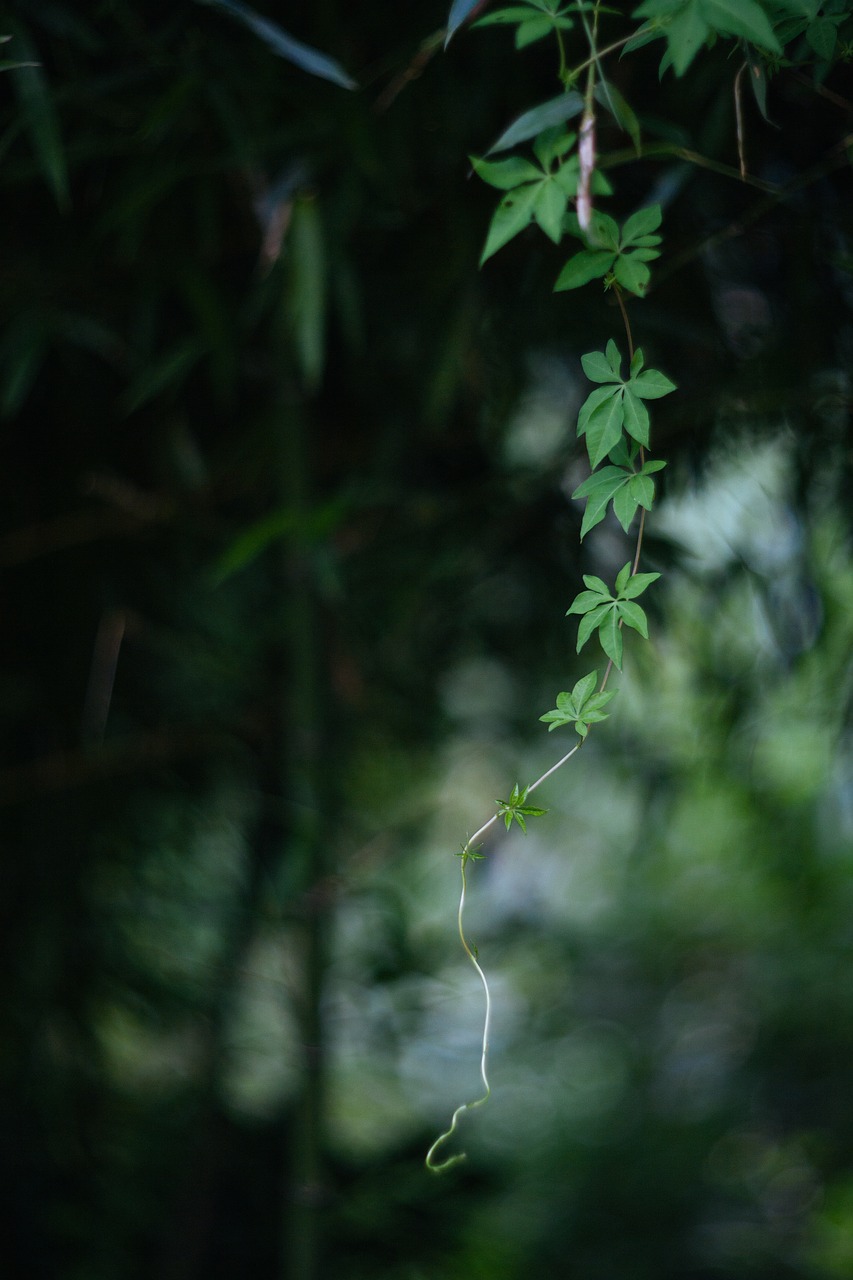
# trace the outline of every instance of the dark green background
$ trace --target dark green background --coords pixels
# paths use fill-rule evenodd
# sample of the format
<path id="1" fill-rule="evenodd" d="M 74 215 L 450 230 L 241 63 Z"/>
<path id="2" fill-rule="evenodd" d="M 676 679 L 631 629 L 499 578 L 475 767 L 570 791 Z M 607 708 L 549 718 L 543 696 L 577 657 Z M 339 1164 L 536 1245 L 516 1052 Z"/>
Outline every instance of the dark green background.
<path id="1" fill-rule="evenodd" d="M 680 389 L 653 409 L 654 453 L 669 460 L 643 566 L 665 574 L 649 601 L 653 644 L 631 642 L 612 720 L 547 788 L 528 840 L 492 841 L 472 873 L 471 929 L 496 989 L 491 1105 L 464 1123 L 468 1163 L 442 1180 L 425 1173 L 422 1156 L 459 1101 L 476 1095 L 482 994 L 454 937 L 459 845 L 504 796 L 567 750 L 568 730 L 549 736 L 537 719 L 596 659 L 576 656 L 567 608 L 585 571 L 612 576 L 631 552 L 615 525 L 578 542 L 581 509 L 567 497 L 586 473 L 569 412 L 584 393 L 578 356 L 622 334 L 617 307 L 598 288 L 550 293 L 567 253 L 532 229 L 477 271 L 494 197 L 468 166 L 519 112 L 557 93 L 552 52 L 540 44 L 517 56 L 503 31 L 461 32 L 446 52 L 418 53 L 446 20 L 444 5 L 266 4 L 264 13 L 341 62 L 360 84 L 349 93 L 288 64 L 219 9 L 190 3 L 45 1 L 4 6 L 5 54 L 40 66 L 0 77 L 2 519 L 0 1115 L 4 1259 L 11 1275 L 64 1280 L 370 1277 L 505 1280 L 544 1274 L 590 1280 L 847 1277 L 853 1265 L 853 956 L 853 796 L 850 725 L 853 570 L 849 553 L 851 298 L 850 77 L 842 63 L 818 93 L 808 63 L 771 80 L 768 122 L 744 99 L 749 174 L 772 191 L 738 181 L 733 85 L 742 57 L 721 42 L 678 80 L 657 77 L 658 45 L 611 68 L 646 133 L 709 159 L 633 158 L 628 140 L 602 120 L 599 139 L 618 217 L 659 198 L 666 249 L 648 298 L 630 307 L 637 340 Z"/>

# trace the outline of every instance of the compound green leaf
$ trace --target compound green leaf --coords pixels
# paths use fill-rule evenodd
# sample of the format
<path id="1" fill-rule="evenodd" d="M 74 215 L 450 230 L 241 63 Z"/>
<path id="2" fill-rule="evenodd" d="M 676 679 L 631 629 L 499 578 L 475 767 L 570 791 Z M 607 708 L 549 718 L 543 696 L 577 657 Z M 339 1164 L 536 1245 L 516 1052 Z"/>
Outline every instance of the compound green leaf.
<path id="1" fill-rule="evenodd" d="M 684 0 L 680 7 L 671 3 L 663 4 L 658 0 L 647 0 L 634 11 L 634 16 L 661 19 L 666 23 L 661 30 L 667 40 L 667 47 L 676 75 L 681 76 L 688 67 L 709 34 L 709 26 L 703 14 L 701 0 Z"/>

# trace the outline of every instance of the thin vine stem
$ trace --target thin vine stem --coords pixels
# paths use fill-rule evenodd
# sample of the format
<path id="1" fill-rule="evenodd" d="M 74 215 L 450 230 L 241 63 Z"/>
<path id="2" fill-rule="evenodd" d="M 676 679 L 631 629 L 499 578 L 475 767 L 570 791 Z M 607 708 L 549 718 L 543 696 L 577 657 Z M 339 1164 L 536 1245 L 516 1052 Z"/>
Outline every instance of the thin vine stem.
<path id="1" fill-rule="evenodd" d="M 483 1028 L 480 1073 L 484 1088 L 482 1096 L 473 1101 L 461 1104 L 453 1113 L 449 1127 L 434 1141 L 427 1154 L 425 1162 L 427 1169 L 434 1173 L 442 1173 L 466 1159 L 466 1153 L 462 1152 L 441 1161 L 435 1161 L 436 1154 L 455 1133 L 462 1114 L 486 1104 L 491 1092 L 487 1071 L 487 1066 L 491 1020 L 491 996 L 488 981 L 474 949 L 467 940 L 464 928 L 464 913 L 467 895 L 467 861 L 475 856 L 476 842 L 497 822 L 499 815 L 494 813 L 467 842 L 461 853 L 461 877 L 462 883 L 457 914 L 457 928 L 462 947 L 481 980 L 485 996 L 485 1011 Z M 585 740 L 581 740 L 525 790 L 529 794 L 547 780 L 580 750 Z"/>
<path id="2" fill-rule="evenodd" d="M 465 953 L 481 979 L 485 996 L 485 1010 L 480 1067 L 480 1073 L 484 1089 L 483 1095 L 473 1101 L 463 1103 L 454 1111 L 449 1127 L 434 1141 L 427 1154 L 425 1162 L 427 1169 L 434 1173 L 443 1173 L 466 1159 L 466 1152 L 461 1152 L 437 1162 L 435 1158 L 437 1152 L 455 1133 L 461 1116 L 466 1112 L 477 1108 L 487 1103 L 491 1092 L 487 1071 L 487 1065 L 491 1019 L 491 997 L 488 981 L 475 952 L 466 938 L 463 921 L 467 890 L 467 878 L 466 869 L 468 860 L 472 855 L 470 841 L 461 852 L 461 876 L 462 884 L 457 915 L 458 933 Z M 481 832 L 491 825 L 497 815 L 481 828 Z"/>

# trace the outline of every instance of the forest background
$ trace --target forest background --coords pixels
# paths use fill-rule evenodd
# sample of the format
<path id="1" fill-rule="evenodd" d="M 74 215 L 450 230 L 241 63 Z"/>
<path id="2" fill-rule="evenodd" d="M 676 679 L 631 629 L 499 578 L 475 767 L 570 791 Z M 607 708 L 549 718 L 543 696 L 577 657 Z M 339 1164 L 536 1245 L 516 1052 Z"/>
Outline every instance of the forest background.
<path id="1" fill-rule="evenodd" d="M 644 567 L 663 574 L 649 603 L 651 644 L 630 636 L 612 717 L 537 795 L 548 814 L 489 840 L 470 872 L 469 930 L 493 985 L 492 1100 L 462 1122 L 467 1162 L 439 1178 L 424 1169 L 425 1152 L 461 1098 L 476 1096 L 483 994 L 455 935 L 460 848 L 503 798 L 562 754 L 539 718 L 587 669 L 565 613 L 586 572 L 612 578 L 631 550 L 610 518 L 579 543 L 583 504 L 570 496 L 588 472 L 574 424 L 585 390 L 579 357 L 621 330 L 614 291 L 551 292 L 566 254 L 531 228 L 478 269 L 496 195 L 470 169 L 514 118 L 560 91 L 547 41 L 516 51 L 508 29 L 461 30 L 443 52 L 447 4 L 264 3 L 263 15 L 331 60 L 318 75 L 217 4 L 24 0 L 3 7 L 6 68 L 0 76 L 2 521 L 0 1105 L 5 1256 L 14 1275 L 49 1280 L 279 1278 L 674 1280 L 744 1277 L 839 1280 L 853 1271 L 853 740 L 850 728 L 853 585 L 850 532 L 853 216 L 849 5 L 790 3 L 808 21 L 767 75 L 765 100 L 742 83 L 756 56 L 735 37 L 700 42 L 686 74 L 658 73 L 663 40 L 608 61 L 609 76 L 635 114 L 642 147 L 601 111 L 598 159 L 615 192 L 600 204 L 619 219 L 659 201 L 666 251 L 630 316 L 649 359 L 679 386 L 655 412 L 655 453 L 669 462 L 647 530 Z M 660 1 L 661 13 L 727 11 L 726 0 Z M 642 24 L 626 4 L 601 15 L 619 35 Z M 577 24 L 566 36 L 571 62 L 589 56 Z"/>

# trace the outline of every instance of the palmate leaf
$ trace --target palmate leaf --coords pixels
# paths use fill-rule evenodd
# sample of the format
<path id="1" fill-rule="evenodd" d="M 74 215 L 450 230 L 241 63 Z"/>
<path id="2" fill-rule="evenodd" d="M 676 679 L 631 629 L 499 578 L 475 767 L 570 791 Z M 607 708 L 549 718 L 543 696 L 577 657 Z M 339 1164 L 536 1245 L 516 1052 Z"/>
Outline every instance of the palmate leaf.
<path id="1" fill-rule="evenodd" d="M 548 724 L 550 732 L 557 728 L 573 723 L 577 733 L 582 737 L 586 738 L 590 724 L 602 722 L 609 714 L 603 709 L 615 695 L 615 690 L 596 692 L 598 680 L 597 671 L 592 671 L 576 683 L 571 693 L 561 692 L 557 696 L 555 709 L 540 716 L 540 721 Z"/>
<path id="2" fill-rule="evenodd" d="M 677 76 L 682 76 L 704 43 L 714 34 L 741 37 L 758 46 L 774 53 L 782 51 L 765 11 L 756 0 L 645 0 L 634 12 L 634 17 L 646 17 L 659 23 L 657 33 L 667 38 L 667 53 L 661 66 L 671 62 Z"/>
<path id="3" fill-rule="evenodd" d="M 522 831 L 526 833 L 525 817 L 544 816 L 549 810 L 526 804 L 529 787 L 522 788 L 516 783 L 508 800 L 496 800 L 499 815 L 504 819 L 506 829 L 508 831 L 514 820 L 521 827 Z"/>

